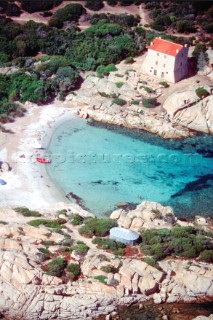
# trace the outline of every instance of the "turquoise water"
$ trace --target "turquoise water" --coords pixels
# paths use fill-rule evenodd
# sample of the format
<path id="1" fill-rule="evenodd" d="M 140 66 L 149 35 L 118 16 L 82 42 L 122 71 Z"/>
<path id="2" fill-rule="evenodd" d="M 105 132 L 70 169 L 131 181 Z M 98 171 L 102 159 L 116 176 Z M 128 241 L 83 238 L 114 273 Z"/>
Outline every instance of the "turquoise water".
<path id="1" fill-rule="evenodd" d="M 183 217 L 197 214 L 210 215 L 212 206 L 213 176 L 212 145 L 212 137 L 206 135 L 182 141 L 165 140 L 148 133 L 123 129 L 115 127 L 107 127 L 99 124 L 91 125 L 86 124 L 85 120 L 76 118 L 71 121 L 65 123 L 57 128 L 53 135 L 47 151 L 52 160 L 51 164 L 47 166 L 49 175 L 65 196 L 70 193 L 69 199 L 80 204 L 98 216 L 103 215 L 115 209 L 115 203 L 124 202 L 139 203 L 143 200 L 156 201 L 173 207 L 176 213 Z"/>

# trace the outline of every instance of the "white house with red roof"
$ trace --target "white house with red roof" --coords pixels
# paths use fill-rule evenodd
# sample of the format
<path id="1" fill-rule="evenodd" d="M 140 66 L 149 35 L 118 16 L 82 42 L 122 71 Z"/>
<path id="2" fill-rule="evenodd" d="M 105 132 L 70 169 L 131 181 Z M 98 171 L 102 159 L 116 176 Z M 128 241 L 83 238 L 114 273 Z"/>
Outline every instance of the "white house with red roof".
<path id="1" fill-rule="evenodd" d="M 186 76 L 188 72 L 188 48 L 186 45 L 184 46 L 159 38 L 155 38 L 154 40 L 148 48 L 148 53 L 143 64 L 142 69 L 143 72 L 149 75 L 155 76 L 160 79 L 173 83 L 177 82 Z"/>

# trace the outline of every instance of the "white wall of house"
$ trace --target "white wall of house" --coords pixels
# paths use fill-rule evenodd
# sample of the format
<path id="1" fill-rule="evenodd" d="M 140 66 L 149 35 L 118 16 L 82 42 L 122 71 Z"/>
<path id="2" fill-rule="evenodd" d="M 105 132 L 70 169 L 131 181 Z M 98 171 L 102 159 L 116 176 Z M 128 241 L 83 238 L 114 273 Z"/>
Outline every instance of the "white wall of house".
<path id="1" fill-rule="evenodd" d="M 148 49 L 148 53 L 143 64 L 142 68 L 142 72 L 143 72 L 149 75 L 155 76 L 160 79 L 163 80 L 173 83 L 174 83 L 180 80 L 187 75 L 188 71 L 187 63 L 188 49 L 187 47 L 183 47 L 183 49 L 179 51 L 177 55 L 175 56 L 169 55 L 150 49 Z"/>

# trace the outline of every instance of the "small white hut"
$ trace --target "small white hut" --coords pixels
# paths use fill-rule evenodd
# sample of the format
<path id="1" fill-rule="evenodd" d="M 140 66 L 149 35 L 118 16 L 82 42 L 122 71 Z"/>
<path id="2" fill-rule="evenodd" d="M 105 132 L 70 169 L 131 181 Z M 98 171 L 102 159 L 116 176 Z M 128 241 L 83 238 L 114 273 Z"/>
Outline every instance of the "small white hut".
<path id="1" fill-rule="evenodd" d="M 139 240 L 140 236 L 137 232 L 127 229 L 119 227 L 115 227 L 110 230 L 110 239 L 117 241 L 119 241 L 127 245 L 134 245 Z"/>

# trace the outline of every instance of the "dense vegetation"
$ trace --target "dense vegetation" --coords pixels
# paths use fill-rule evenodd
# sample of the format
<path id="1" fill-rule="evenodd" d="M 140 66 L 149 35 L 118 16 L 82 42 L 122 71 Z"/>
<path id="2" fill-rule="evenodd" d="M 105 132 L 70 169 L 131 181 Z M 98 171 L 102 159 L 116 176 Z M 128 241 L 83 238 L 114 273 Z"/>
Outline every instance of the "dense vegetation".
<path id="1" fill-rule="evenodd" d="M 124 28 L 120 25 L 116 23 L 109 23 L 106 21 L 100 21 L 83 32 L 79 32 L 76 27 L 72 27 L 66 30 L 61 30 L 48 26 L 30 21 L 23 26 L 13 23 L 11 20 L 0 17 L 0 67 L 6 64 L 19 68 L 19 71 L 11 75 L 0 75 L 0 113 L 8 114 L 17 110 L 15 103 L 17 100 L 24 102 L 28 100 L 37 103 L 41 103 L 46 102 L 58 95 L 62 100 L 68 92 L 75 89 L 79 79 L 79 70 L 95 70 L 98 66 L 116 63 L 128 56 L 137 54 L 141 49 L 143 45 L 138 33 L 133 33 L 128 27 Z M 48 56 L 43 55 L 41 58 L 32 58 L 40 51 Z"/>
<path id="2" fill-rule="evenodd" d="M 35 217 L 40 217 L 41 215 L 38 211 L 34 210 L 31 210 L 25 207 L 16 207 L 14 210 L 17 212 L 22 214 L 23 216 L 28 217 L 34 216 Z"/>
<path id="3" fill-rule="evenodd" d="M 111 228 L 117 226 L 117 221 L 114 220 L 109 218 L 100 218 L 102 219 L 94 218 L 88 218 L 84 220 L 84 225 L 83 225 L 79 228 L 79 232 L 80 234 L 90 238 L 90 237 L 97 236 L 103 237 L 106 236 Z"/>
<path id="4" fill-rule="evenodd" d="M 63 22 L 67 21 L 76 22 L 77 22 L 84 11 L 84 9 L 82 5 L 80 4 L 70 4 L 56 11 L 52 18 L 50 19 L 49 24 L 50 26 L 59 27 L 63 27 Z"/>
<path id="5" fill-rule="evenodd" d="M 209 260 L 213 259 L 213 254 L 210 259 L 211 243 L 212 239 L 211 235 L 205 232 L 204 230 L 192 227 L 182 227 L 176 226 L 171 229 L 150 229 L 146 230 L 141 233 L 142 239 L 141 248 L 144 252 L 144 253 L 153 257 L 155 261 L 160 260 L 168 256 L 177 256 L 189 258 L 195 258 L 200 256 L 200 260 L 201 259 L 205 260 L 205 256 Z"/>
<path id="6" fill-rule="evenodd" d="M 103 238 L 97 237 L 91 241 L 98 246 L 97 247 L 111 252 L 117 255 L 123 255 L 124 253 L 124 248 L 127 246 L 124 243 L 117 241 L 112 240 L 108 238 Z"/>
<path id="7" fill-rule="evenodd" d="M 156 36 L 183 44 L 192 42 L 194 38 L 185 39 L 181 37 L 177 38 L 171 35 L 161 34 L 138 27 L 139 18 L 132 15 L 123 14 L 119 15 L 108 14 L 101 14 L 87 15 L 92 26 L 82 32 L 76 27 L 79 17 L 86 11 L 81 4 L 72 3 L 56 11 L 51 18 L 48 25 L 28 21 L 24 26 L 14 23 L 10 20 L 0 15 L 0 66 L 14 66 L 20 69 L 15 73 L 8 75 L 0 75 L 0 122 L 12 121 L 15 116 L 24 114 L 24 111 L 16 101 L 24 102 L 28 100 L 37 103 L 45 103 L 56 97 L 62 100 L 71 91 L 76 89 L 81 82 L 80 71 L 91 70 L 97 70 L 99 76 L 103 76 L 116 69 L 115 64 L 127 58 L 126 63 L 132 62 L 134 57 L 143 51 L 146 43 L 150 43 Z M 147 2 L 146 5 L 154 19 L 158 19 L 162 15 L 166 25 L 161 30 L 168 26 L 176 29 L 182 15 L 192 23 L 189 16 L 193 14 L 196 18 L 197 23 L 202 23 L 203 16 L 205 16 L 205 26 L 209 21 L 209 17 L 212 17 L 212 9 L 206 4 L 202 9 L 196 4 L 185 3 L 182 7 L 175 3 L 167 5 L 159 2 Z M 40 1 L 18 0 L 18 4 L 7 0 L 2 0 L 0 12 L 4 14 L 9 10 L 15 15 L 19 14 L 20 8 L 32 13 L 39 11 L 45 12 L 60 4 L 62 0 L 44 0 Z M 198 68 L 202 70 L 206 57 L 205 50 L 200 43 L 195 49 L 194 55 L 198 62 Z M 88 1 L 85 6 L 98 9 L 103 5 L 102 0 Z M 138 4 L 144 1 L 136 0 L 120 0 L 120 5 Z M 115 5 L 118 1 L 108 0 L 109 5 Z M 148 101 L 143 101 L 149 107 L 155 104 Z M 68 23 L 69 27 L 63 29 L 64 23 Z M 36 56 L 39 52 L 43 54 L 40 58 Z"/>
<path id="8" fill-rule="evenodd" d="M 189 1 L 181 2 L 181 6 L 179 2 L 165 2 L 154 1 L 146 3 L 146 8 L 151 10 L 150 13 L 150 17 L 154 20 L 151 24 L 152 28 L 159 31 L 163 31 L 169 28 L 174 30 L 180 33 L 189 32 L 196 32 L 198 25 L 202 27 L 204 31 L 211 33 L 213 32 L 213 25 L 212 21 L 213 15 L 213 8 L 211 2 L 202 2 L 202 6 L 200 1 L 195 2 Z"/>
<path id="9" fill-rule="evenodd" d="M 66 224 L 66 220 L 62 219 L 50 220 L 52 219 L 34 219 L 36 220 L 29 221 L 28 224 L 35 227 L 40 227 L 38 226 L 43 225 L 47 227 L 56 229 L 60 229 L 64 228 L 62 226 L 65 222 Z"/>

